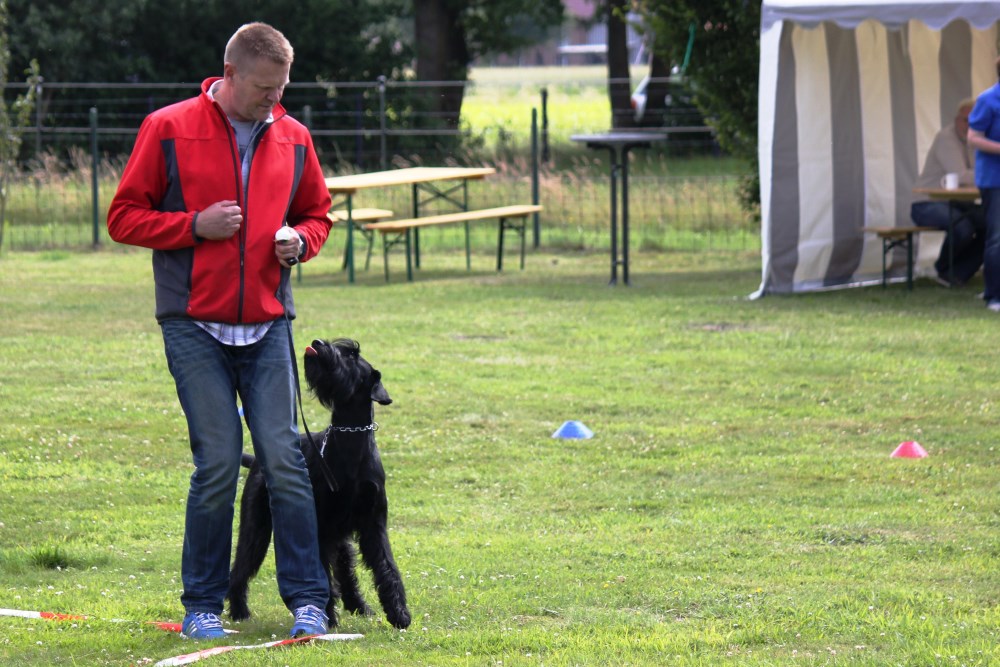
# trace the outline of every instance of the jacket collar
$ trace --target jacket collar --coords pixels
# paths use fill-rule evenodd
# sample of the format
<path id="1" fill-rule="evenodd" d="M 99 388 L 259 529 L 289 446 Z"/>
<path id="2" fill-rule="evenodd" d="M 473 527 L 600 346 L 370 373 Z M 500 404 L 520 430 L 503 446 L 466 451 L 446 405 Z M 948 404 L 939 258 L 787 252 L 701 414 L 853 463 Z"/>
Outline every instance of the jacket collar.
<path id="1" fill-rule="evenodd" d="M 221 111 L 221 106 L 215 101 L 210 89 L 218 82 L 222 81 L 222 77 L 209 77 L 202 82 L 201 87 L 201 94 L 204 99 L 211 104 L 218 106 Z M 279 119 L 288 113 L 283 106 L 279 102 L 273 109 L 269 118 L 263 122 L 269 123 Z"/>

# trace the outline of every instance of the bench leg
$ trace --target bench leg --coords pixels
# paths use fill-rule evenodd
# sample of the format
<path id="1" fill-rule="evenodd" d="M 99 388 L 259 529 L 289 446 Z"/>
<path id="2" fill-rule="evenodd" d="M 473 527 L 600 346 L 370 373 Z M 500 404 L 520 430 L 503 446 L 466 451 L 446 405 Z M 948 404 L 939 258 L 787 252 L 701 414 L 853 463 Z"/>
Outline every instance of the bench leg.
<path id="1" fill-rule="evenodd" d="M 467 271 L 471 271 L 471 253 L 470 234 L 469 223 L 465 221 L 464 225 L 465 229 L 465 239 L 466 259 Z"/>
<path id="2" fill-rule="evenodd" d="M 527 230 L 526 228 L 527 222 L 527 216 L 521 218 L 520 228 L 520 270 L 524 271 L 525 265 L 525 254 Z"/>
<path id="3" fill-rule="evenodd" d="M 384 274 L 386 283 L 390 282 L 389 271 L 389 252 L 391 244 L 387 234 L 382 234 L 383 246 L 384 268 Z"/>
<path id="4" fill-rule="evenodd" d="M 367 239 L 368 244 L 365 267 L 366 272 L 370 266 L 370 262 L 373 250 L 374 240 L 374 232 L 360 227 L 355 230 L 359 232 Z M 344 253 L 342 264 L 342 270 L 348 269 L 349 253 L 346 243 Z"/>
<path id="5" fill-rule="evenodd" d="M 373 250 L 375 232 L 368 230 L 364 230 L 364 233 L 367 239 L 368 243 L 367 251 L 366 255 L 365 268 L 366 273 L 369 269 Z"/>
<path id="6" fill-rule="evenodd" d="M 913 287 L 913 235 L 912 232 L 906 234 L 907 264 L 907 289 L 912 291 Z"/>
<path id="7" fill-rule="evenodd" d="M 412 246 L 411 241 L 411 229 L 407 228 L 405 232 L 405 248 L 406 260 L 407 280 L 412 283 L 413 280 Z M 419 246 L 417 249 L 418 256 L 417 263 L 417 268 L 419 268 Z M 415 238 L 419 239 L 419 235 Z"/>
<path id="8" fill-rule="evenodd" d="M 892 246 L 887 238 L 882 238 L 882 286 L 884 290 L 887 286 L 887 259 L 886 261 L 887 254 L 892 250 Z"/>
<path id="9" fill-rule="evenodd" d="M 515 231 L 520 237 L 520 267 L 523 271 L 525 264 L 525 256 L 526 224 L 527 216 L 512 219 L 504 218 L 500 218 L 499 223 L 498 239 L 497 262 L 497 271 L 502 271 L 505 232 L 509 229 Z M 516 222 L 519 218 L 520 222 Z"/>
<path id="10" fill-rule="evenodd" d="M 883 245 L 882 266 L 882 285 L 884 289 L 887 285 L 887 257 L 890 252 L 898 246 L 905 246 L 907 257 L 906 276 L 907 290 L 913 290 L 913 271 L 914 267 L 913 246 L 913 232 L 907 232 L 904 238 L 892 239 L 885 237 L 882 238 Z"/>
<path id="11" fill-rule="evenodd" d="M 498 226 L 497 260 L 496 264 L 498 273 L 502 271 L 503 253 L 504 248 L 505 222 L 504 218 L 500 218 Z"/>

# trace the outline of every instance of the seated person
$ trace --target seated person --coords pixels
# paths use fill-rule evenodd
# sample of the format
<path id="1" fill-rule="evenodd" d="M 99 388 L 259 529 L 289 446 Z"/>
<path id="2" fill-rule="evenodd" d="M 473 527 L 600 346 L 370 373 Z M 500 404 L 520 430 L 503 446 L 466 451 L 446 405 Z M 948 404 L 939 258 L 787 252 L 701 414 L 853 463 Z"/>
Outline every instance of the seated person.
<path id="1" fill-rule="evenodd" d="M 931 201 L 927 195 L 917 193 L 911 207 L 911 217 L 915 225 L 932 227 L 949 231 L 949 216 L 954 216 L 953 226 L 942 247 L 935 265 L 939 282 L 949 286 L 959 286 L 971 279 L 982 265 L 985 242 L 985 219 L 980 206 L 967 202 Z M 976 99 L 970 97 L 960 103 L 953 123 L 938 132 L 927 155 L 923 169 L 916 183 L 916 188 L 941 188 L 944 174 L 955 173 L 959 174 L 959 186 L 974 186 L 974 153 L 967 144 L 968 118 Z M 953 255 L 954 265 L 948 264 Z"/>

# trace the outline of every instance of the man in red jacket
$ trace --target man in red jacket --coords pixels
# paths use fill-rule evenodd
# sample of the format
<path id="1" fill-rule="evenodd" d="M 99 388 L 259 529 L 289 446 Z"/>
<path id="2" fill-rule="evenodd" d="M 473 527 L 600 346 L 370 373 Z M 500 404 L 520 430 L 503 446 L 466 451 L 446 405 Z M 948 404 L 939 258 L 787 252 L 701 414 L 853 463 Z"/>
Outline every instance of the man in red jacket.
<path id="1" fill-rule="evenodd" d="M 167 360 L 187 422 L 195 469 L 190 481 L 182 557 L 183 637 L 212 639 L 226 636 L 219 617 L 227 590 L 235 500 L 243 443 L 237 396 L 241 402 L 255 452 L 263 468 L 270 497 L 279 593 L 296 618 L 291 635 L 326 633 L 329 582 L 319 559 L 316 515 L 309 476 L 298 443 L 290 330 L 281 320 L 295 317 L 290 281 L 290 265 L 313 258 L 328 237 L 330 199 L 309 132 L 279 105 L 294 56 L 291 45 L 279 31 L 261 22 L 241 26 L 226 46 L 223 77 L 206 79 L 199 96 L 156 111 L 145 119 L 109 211 L 109 233 L 116 242 L 152 248 L 157 320 L 161 326 Z M 292 240 L 277 244 L 274 234 L 284 226 Z"/>

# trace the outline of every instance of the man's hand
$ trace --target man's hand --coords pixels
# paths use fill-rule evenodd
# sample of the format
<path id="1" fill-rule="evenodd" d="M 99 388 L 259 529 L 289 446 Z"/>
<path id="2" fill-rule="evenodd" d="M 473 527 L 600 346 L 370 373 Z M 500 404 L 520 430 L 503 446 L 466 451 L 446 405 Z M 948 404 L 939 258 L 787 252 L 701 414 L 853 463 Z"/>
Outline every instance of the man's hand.
<path id="1" fill-rule="evenodd" d="M 195 234 L 202 239 L 213 240 L 224 240 L 230 238 L 239 231 L 243 218 L 242 214 L 237 202 L 232 200 L 225 200 L 214 203 L 199 213 L 195 225 Z"/>
<path id="2" fill-rule="evenodd" d="M 301 237 L 295 229 L 289 226 L 283 226 L 276 235 L 275 242 L 275 253 L 279 262 L 283 267 L 288 268 L 298 263 L 298 257 L 302 247 Z"/>

